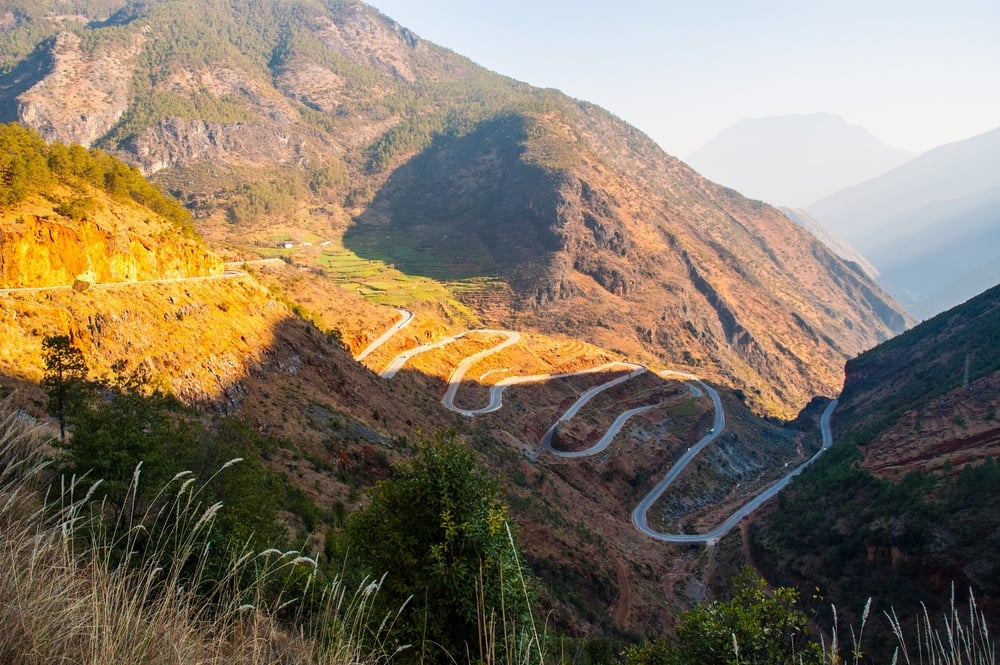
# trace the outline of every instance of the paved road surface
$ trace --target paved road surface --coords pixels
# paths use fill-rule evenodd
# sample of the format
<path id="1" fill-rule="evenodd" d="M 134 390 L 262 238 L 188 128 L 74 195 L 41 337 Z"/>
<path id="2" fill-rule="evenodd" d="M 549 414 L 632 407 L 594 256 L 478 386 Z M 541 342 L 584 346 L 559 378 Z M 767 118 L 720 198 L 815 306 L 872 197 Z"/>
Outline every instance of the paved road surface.
<path id="1" fill-rule="evenodd" d="M 413 313 L 404 309 L 400 309 L 396 311 L 401 315 L 401 319 L 392 326 L 384 333 L 370 344 L 362 351 L 353 358 L 360 362 L 405 327 L 413 321 Z"/>
<path id="2" fill-rule="evenodd" d="M 701 543 L 714 544 L 744 518 L 773 497 L 832 445 L 833 440 L 830 425 L 830 419 L 839 401 L 832 400 L 822 414 L 820 423 L 822 440 L 822 447 L 816 454 L 745 504 L 719 525 L 710 531 L 702 534 L 669 534 L 658 532 L 649 527 L 647 515 L 649 508 L 662 494 L 692 457 L 693 448 L 678 462 L 665 479 L 658 484 L 654 489 L 639 505 L 632 514 L 633 525 L 647 536 L 662 541 L 680 543 Z M 684 463 L 676 473 L 673 472 L 682 461 Z M 704 438 L 698 445 L 703 447 Z"/>
<path id="3" fill-rule="evenodd" d="M 127 287 L 132 287 L 140 285 L 160 284 L 227 279 L 247 275 L 243 272 L 238 270 L 227 270 L 217 275 L 169 278 L 116 282 L 94 283 L 89 284 L 88 289 L 101 289 Z M 71 290 L 73 285 L 59 285 L 44 287 L 20 287 L 0 289 L 0 295 L 27 293 L 37 293 L 61 290 Z"/>
<path id="4" fill-rule="evenodd" d="M 414 356 L 446 345 L 463 338 L 471 332 L 503 335 L 505 339 L 496 345 L 473 354 L 464 359 L 452 373 L 442 403 L 448 409 L 468 417 L 496 411 L 502 407 L 502 393 L 509 386 L 610 370 L 617 366 L 628 368 L 629 372 L 585 391 L 545 433 L 539 443 L 540 447 L 555 455 L 566 458 L 578 458 L 598 454 L 608 447 L 629 418 L 656 408 L 661 405 L 646 405 L 621 412 L 598 442 L 583 451 L 560 451 L 552 447 L 552 438 L 558 426 L 572 418 L 597 394 L 647 371 L 645 367 L 633 363 L 615 362 L 576 372 L 512 377 L 505 378 L 490 388 L 489 404 L 479 409 L 465 409 L 455 406 L 454 399 L 467 373 L 477 362 L 518 342 L 521 335 L 511 331 L 485 329 L 465 332 L 403 352 L 394 358 L 379 376 L 390 379 Z M 649 526 L 648 513 L 651 508 L 697 455 L 720 436 L 725 428 L 725 417 L 719 393 L 690 373 L 667 370 L 657 374 L 664 378 L 675 378 L 685 381 L 695 399 L 707 394 L 713 402 L 714 414 L 713 426 L 708 433 L 686 451 L 632 512 L 631 518 L 635 528 L 650 538 L 666 542 L 713 544 L 746 517 L 775 495 L 833 444 L 829 419 L 837 405 L 836 399 L 828 405 L 821 417 L 822 447 L 815 455 L 749 501 L 714 529 L 701 534 L 672 534 L 659 532 Z M 372 344 L 382 344 L 412 319 L 410 314 Z"/>
<path id="5" fill-rule="evenodd" d="M 463 338 L 469 333 L 464 332 L 443 339 L 433 343 L 423 345 L 403 352 L 394 357 L 379 376 L 385 379 L 390 379 L 394 377 L 411 358 L 422 353 L 445 346 Z"/>

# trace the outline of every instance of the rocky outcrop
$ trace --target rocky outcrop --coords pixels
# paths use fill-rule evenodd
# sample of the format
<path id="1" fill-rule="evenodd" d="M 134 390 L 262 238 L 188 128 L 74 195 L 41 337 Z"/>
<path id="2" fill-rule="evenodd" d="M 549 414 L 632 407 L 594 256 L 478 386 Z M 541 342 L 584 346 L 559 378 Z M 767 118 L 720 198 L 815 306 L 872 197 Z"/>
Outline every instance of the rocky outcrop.
<path id="1" fill-rule="evenodd" d="M 144 174 L 150 175 L 164 169 L 200 162 L 230 163 L 235 162 L 282 164 L 293 164 L 303 157 L 304 143 L 301 138 L 289 133 L 285 128 L 268 123 L 217 123 L 168 117 L 125 143 L 121 157 L 137 163 Z"/>
<path id="2" fill-rule="evenodd" d="M 214 275 L 223 273 L 222 263 L 199 242 L 181 236 L 153 239 L 132 231 L 117 230 L 105 227 L 94 221 L 71 222 L 66 220 L 40 218 L 33 215 L 24 215 L 17 222 L 0 225 L 0 288 L 71 286 L 77 281 L 95 283 L 140 281 Z"/>
<path id="3" fill-rule="evenodd" d="M 104 49 L 100 52 L 86 53 L 81 49 L 81 40 L 76 34 L 66 32 L 58 34 L 49 49 L 50 69 L 41 80 L 17 97 L 17 115 L 20 122 L 35 128 L 48 141 L 58 140 L 67 144 L 77 143 L 89 147 L 106 134 L 121 118 L 130 105 L 130 85 L 134 69 L 134 61 L 141 38 L 135 37 L 127 45 Z"/>

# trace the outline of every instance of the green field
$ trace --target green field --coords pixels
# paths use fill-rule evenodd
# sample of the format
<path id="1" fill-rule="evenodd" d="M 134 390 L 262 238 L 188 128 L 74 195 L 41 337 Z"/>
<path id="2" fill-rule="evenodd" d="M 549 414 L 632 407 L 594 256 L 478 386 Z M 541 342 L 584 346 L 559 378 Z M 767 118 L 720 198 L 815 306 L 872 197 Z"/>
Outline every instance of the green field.
<path id="1" fill-rule="evenodd" d="M 678 418 L 689 418 L 697 415 L 702 411 L 696 399 L 691 398 L 679 403 L 669 406 L 666 410 L 669 415 Z"/>
<path id="2" fill-rule="evenodd" d="M 371 302 L 399 307 L 407 307 L 422 302 L 432 301 L 439 302 L 454 316 L 474 324 L 478 323 L 476 316 L 459 298 L 496 287 L 499 282 L 492 278 L 479 277 L 457 280 L 440 281 L 429 277 L 408 275 L 397 269 L 394 264 L 379 260 L 362 258 L 335 240 L 325 247 L 315 259 L 316 263 L 323 268 L 332 281 L 343 288 L 357 292 Z"/>

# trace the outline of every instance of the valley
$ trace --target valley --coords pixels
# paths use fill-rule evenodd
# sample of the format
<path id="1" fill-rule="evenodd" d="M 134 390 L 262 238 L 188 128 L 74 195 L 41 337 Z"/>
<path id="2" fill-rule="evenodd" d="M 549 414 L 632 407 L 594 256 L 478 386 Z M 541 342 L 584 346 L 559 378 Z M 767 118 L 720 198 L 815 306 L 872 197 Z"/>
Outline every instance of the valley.
<path id="1" fill-rule="evenodd" d="M 310 268 L 272 259 L 227 262 L 221 276 L 141 281 L 76 291 L 68 286 L 0 293 L 6 336 L 0 352 L 0 385 L 31 413 L 42 413 L 40 336 L 70 333 L 96 375 L 112 374 L 118 362 L 208 412 L 231 413 L 285 440 L 272 462 L 326 510 L 359 502 L 354 478 L 379 479 L 389 462 L 407 455 L 408 437 L 452 427 L 476 447 L 485 465 L 512 478 L 510 499 L 521 524 L 530 560 L 546 575 L 581 575 L 573 601 L 553 577 L 553 601 L 565 623 L 574 627 L 606 625 L 612 616 L 621 617 L 616 629 L 659 631 L 670 619 L 649 589 L 674 595 L 688 568 L 705 555 L 696 552 L 664 561 L 656 540 L 623 538 L 614 557 L 595 567 L 586 561 L 597 543 L 618 542 L 629 529 L 630 512 L 649 490 L 644 486 L 666 472 L 686 448 L 719 434 L 720 398 L 685 371 L 648 370 L 611 352 L 575 339 L 491 329 L 462 330 L 469 314 L 421 301 L 406 315 L 340 288 Z M 667 492 L 696 499 L 684 515 L 711 512 L 711 502 L 701 501 L 697 484 L 683 483 Z M 774 472 L 795 459 L 794 446 L 778 445 L 768 466 Z M 629 589 L 628 612 L 613 603 L 612 587 Z M 747 482 L 728 498 L 738 502 L 754 493 L 754 482 Z M 652 509 L 650 522 L 667 534 L 674 529 Z M 389 367 L 396 373 L 392 379 L 378 378 Z M 555 541 L 566 545 L 557 552 L 549 549 Z M 746 409 L 730 399 L 727 409 Z M 555 452 L 584 456 L 565 459 Z"/>
<path id="2" fill-rule="evenodd" d="M 371 624 L 383 610 L 424 624 L 386 639 L 430 646 L 429 623 L 443 635 L 452 629 L 427 601 L 451 595 L 469 620 L 457 637 L 471 663 L 536 662 L 470 648 L 472 636 L 509 628 L 492 621 L 518 572 L 517 600 L 558 639 L 558 663 L 651 665 L 685 660 L 624 656 L 627 645 L 653 646 L 683 628 L 688 610 L 717 607 L 744 564 L 759 570 L 762 600 L 779 584 L 801 589 L 805 632 L 830 630 L 829 601 L 860 607 L 869 592 L 876 613 L 944 601 L 949 581 L 976 588 L 992 621 L 1000 604 L 997 456 L 1000 452 L 1000 286 L 920 325 L 877 281 L 881 265 L 841 246 L 840 255 L 814 236 L 825 210 L 845 219 L 909 200 L 913 182 L 929 196 L 918 212 L 892 207 L 891 247 L 916 218 L 935 230 L 975 211 L 961 239 L 981 249 L 972 271 L 993 266 L 996 132 L 970 145 L 982 159 L 975 188 L 931 190 L 943 177 L 917 178 L 906 165 L 809 210 L 779 210 L 705 177 L 612 112 L 560 92 L 512 80 L 424 39 L 358 0 L 37 0 L 0 0 L 0 277 L 0 408 L 40 431 L 52 477 L 113 476 L 95 522 L 115 513 L 139 475 L 192 483 L 224 481 L 207 503 L 231 539 L 205 540 L 206 562 L 230 545 L 282 553 L 327 581 L 360 585 L 360 597 L 399 582 L 403 606 L 361 612 Z M 825 183 L 793 182 L 810 159 L 803 150 L 778 156 L 769 176 L 758 146 L 742 168 L 800 189 L 796 206 L 907 158 L 831 115 L 798 117 L 791 144 L 828 133 L 820 153 L 855 146 L 861 157 Z M 303 608 L 236 602 L 237 629 L 253 637 L 262 617 L 298 635 L 322 600 L 297 568 L 260 591 Z M 939 247 L 920 245 L 899 271 L 908 275 Z M 498 562 L 513 563 L 493 589 L 486 582 Z M 951 172 L 956 159 L 933 159 L 934 174 Z M 326 663 L 315 654 L 281 662 Z M 0 458 L 0 481 L 15 466 Z M 726 654 L 737 632 L 724 629 Z"/>
<path id="3" fill-rule="evenodd" d="M 659 402 L 622 410 L 596 442 L 585 441 L 582 449 L 565 450 L 552 444 L 555 434 L 597 395 L 649 371 L 646 367 L 632 363 L 617 361 L 571 372 L 508 376 L 489 386 L 489 404 L 478 409 L 464 408 L 455 405 L 456 396 L 468 372 L 484 359 L 498 354 L 521 341 L 521 334 L 513 331 L 480 329 L 464 332 L 399 352 L 378 374 L 382 379 L 391 379 L 414 357 L 452 344 L 471 336 L 501 337 L 499 342 L 468 355 L 452 370 L 447 380 L 447 389 L 441 401 L 445 408 L 468 418 L 497 411 L 503 407 L 502 395 L 508 387 L 528 383 L 544 382 L 573 377 L 611 374 L 617 369 L 618 375 L 586 389 L 552 424 L 537 443 L 523 445 L 522 452 L 532 463 L 545 453 L 564 458 L 584 458 L 605 452 L 630 418 L 666 407 L 668 402 Z M 641 501 L 631 514 L 632 525 L 643 534 L 656 540 L 672 543 L 703 543 L 713 545 L 746 517 L 774 496 L 833 443 L 830 420 L 838 401 L 832 400 L 821 416 L 822 447 L 812 456 L 756 496 L 737 495 L 728 499 L 748 500 L 723 522 L 705 533 L 683 534 L 665 533 L 650 526 L 648 515 L 654 504 L 702 450 L 711 444 L 725 431 L 725 416 L 719 393 L 693 375 L 675 370 L 661 370 L 655 374 L 662 378 L 684 379 L 693 397 L 708 396 L 713 405 L 714 416 L 711 428 L 675 462 L 668 472 Z M 354 357 L 360 362 L 389 341 L 414 320 L 413 312 L 399 309 L 400 319 Z M 488 370 L 479 377 L 479 383 L 492 373 L 508 374 L 508 366 Z"/>

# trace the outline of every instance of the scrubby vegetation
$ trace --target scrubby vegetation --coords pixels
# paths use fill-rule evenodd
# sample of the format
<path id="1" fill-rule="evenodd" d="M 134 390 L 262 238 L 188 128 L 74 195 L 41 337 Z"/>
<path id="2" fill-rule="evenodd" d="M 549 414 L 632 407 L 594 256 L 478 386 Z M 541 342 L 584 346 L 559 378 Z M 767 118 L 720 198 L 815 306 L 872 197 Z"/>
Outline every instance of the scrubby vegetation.
<path id="1" fill-rule="evenodd" d="M 1000 594 L 1000 567 L 994 554 L 1000 549 L 1000 466 L 994 458 L 966 467 L 952 479 L 913 472 L 898 483 L 878 478 L 856 466 L 860 451 L 845 443 L 829 451 L 825 458 L 802 474 L 801 481 L 778 496 L 777 519 L 771 519 L 753 533 L 768 575 L 787 584 L 817 586 L 848 608 L 859 607 L 869 595 L 874 597 L 879 611 L 891 607 L 915 609 L 923 602 L 934 612 L 943 611 L 948 600 L 940 593 L 928 593 L 932 580 L 970 585 L 989 598 Z M 889 639 L 888 626 L 883 626 L 882 639 Z"/>
<path id="2" fill-rule="evenodd" d="M 2 517 L 30 542 L 12 543 L 9 581 L 18 579 L 18 566 L 30 566 L 30 582 L 0 591 L 5 606 L 14 607 L 10 620 L 27 611 L 51 616 L 8 632 L 14 638 L 0 642 L 4 662 L 51 662 L 60 651 L 72 662 L 114 663 L 153 662 L 377 662 L 391 655 L 414 663 L 474 659 L 486 662 L 538 662 L 542 642 L 534 630 L 531 597 L 498 481 L 479 469 L 471 452 L 444 434 L 421 446 L 418 456 L 375 490 L 370 507 L 353 515 L 341 537 L 336 533 L 345 516 L 322 516 L 310 499 L 265 463 L 280 444 L 233 418 L 210 418 L 185 406 L 132 371 L 94 382 L 68 337 L 46 339 L 50 411 L 61 417 L 65 439 L 46 441 L 26 416 L 3 409 L 11 446 L 0 451 L 0 475 L 10 476 L 9 501 Z M 57 578 L 64 567 L 84 579 L 73 585 Z M 72 634 L 80 623 L 97 625 L 80 640 Z M 45 608 L 25 605 L 35 595 L 49 599 Z M 325 550 L 310 534 L 327 530 Z M 30 646 L 43 638 L 32 631 L 53 632 L 42 647 Z M 59 567 L 52 574 L 38 575 L 41 564 Z M 47 535 L 36 542 L 26 536 L 34 529 Z"/>
<path id="3" fill-rule="evenodd" d="M 966 380 L 971 382 L 1000 370 L 1000 286 L 997 286 L 860 355 L 847 363 L 847 373 L 850 379 L 845 385 L 837 420 L 842 423 L 839 440 L 863 446 L 895 422 L 907 411 L 918 408 L 963 385 Z"/>
<path id="4" fill-rule="evenodd" d="M 0 406 L 0 661 L 26 665 L 65 662 L 105 665 L 121 663 L 374 663 L 387 660 L 385 634 L 392 629 L 391 616 L 381 633 L 371 633 L 374 587 L 364 586 L 354 594 L 335 578 L 320 589 L 315 560 L 292 551 L 233 548 L 217 550 L 215 524 L 226 509 L 206 495 L 215 479 L 202 483 L 188 473 L 178 474 L 152 495 L 145 489 L 140 466 L 136 468 L 120 509 L 109 511 L 96 485 L 87 493 L 70 477 L 55 478 L 46 461 L 51 452 L 39 427 L 6 405 Z M 307 590 L 313 599 L 307 621 L 302 602 L 295 602 Z"/>
<path id="5" fill-rule="evenodd" d="M 405 604 L 411 605 L 399 623 L 399 638 L 420 647 L 411 654 L 413 662 L 448 662 L 454 658 L 476 662 L 535 662 L 543 648 L 533 627 L 531 598 L 498 481 L 479 469 L 470 450 L 457 445 L 443 434 L 420 447 L 413 458 L 398 468 L 394 478 L 376 485 L 369 505 L 353 514 L 347 523 L 346 546 L 360 561 L 369 576 L 389 571 L 377 602 L 387 610 Z"/>
<path id="6" fill-rule="evenodd" d="M 861 663 L 916 663 L 931 665 L 984 665 L 997 663 L 995 645 L 991 640 L 985 618 L 970 594 L 967 609 L 958 607 L 953 593 L 939 629 L 925 608 L 913 633 L 906 630 L 893 609 L 879 618 L 897 641 L 894 647 L 869 651 L 865 638 L 867 628 L 878 620 L 871 613 L 871 598 L 864 603 L 855 626 L 848 627 L 849 639 L 842 641 L 836 608 L 832 607 L 832 622 L 824 626 L 822 636 L 812 636 L 809 631 L 810 617 L 797 607 L 798 594 L 794 589 L 782 586 L 768 591 L 765 581 L 748 567 L 732 580 L 733 594 L 730 599 L 701 604 L 681 615 L 675 636 L 628 648 L 623 655 L 624 665 L 857 665 Z"/>

